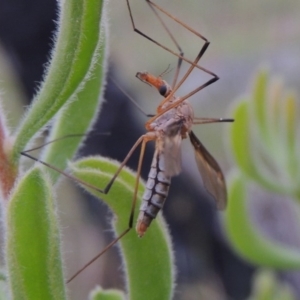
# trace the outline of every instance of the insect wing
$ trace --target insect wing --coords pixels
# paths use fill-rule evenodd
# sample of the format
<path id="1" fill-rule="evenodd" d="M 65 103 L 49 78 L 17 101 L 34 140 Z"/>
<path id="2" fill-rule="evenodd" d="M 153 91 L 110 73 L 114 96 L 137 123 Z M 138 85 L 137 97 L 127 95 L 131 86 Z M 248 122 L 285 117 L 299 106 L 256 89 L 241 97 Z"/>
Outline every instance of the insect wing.
<path id="1" fill-rule="evenodd" d="M 214 198 L 217 204 L 217 208 L 221 210 L 226 208 L 227 200 L 227 195 L 225 181 L 224 176 L 221 169 L 216 161 L 206 149 L 193 132 L 192 131 L 189 133 L 191 144 L 192 142 L 193 147 L 194 145 L 196 162 L 203 181 L 204 185 L 207 190 Z"/>
<path id="2" fill-rule="evenodd" d="M 175 122 L 167 127 L 164 132 L 163 139 L 163 150 L 165 162 L 165 169 L 166 175 L 170 176 L 174 176 L 180 173 L 181 169 L 181 145 L 182 139 L 181 134 L 182 122 L 178 123 L 179 122 Z"/>

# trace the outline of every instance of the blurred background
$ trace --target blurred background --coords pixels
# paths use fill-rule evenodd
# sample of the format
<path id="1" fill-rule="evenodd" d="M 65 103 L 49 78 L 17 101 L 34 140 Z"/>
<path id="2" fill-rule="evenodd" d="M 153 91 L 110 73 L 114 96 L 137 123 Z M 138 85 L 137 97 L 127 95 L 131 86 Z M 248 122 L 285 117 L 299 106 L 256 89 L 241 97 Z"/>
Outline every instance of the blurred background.
<path id="1" fill-rule="evenodd" d="M 299 95 L 300 56 L 300 2 L 296 0 L 234 1 L 156 0 L 158 4 L 206 37 L 211 44 L 199 64 L 218 75 L 221 79 L 191 98 L 197 117 L 230 117 L 230 105 L 249 90 L 253 74 L 264 65 L 274 74 L 279 74 Z M 183 142 L 183 173 L 172 180 L 170 195 L 164 209 L 164 215 L 169 225 L 174 244 L 177 267 L 177 287 L 174 299 L 246 299 L 251 291 L 251 280 L 255 268 L 239 258 L 230 247 L 222 230 L 222 213 L 217 213 L 210 198 L 202 188 L 201 179 L 195 164 L 193 150 L 188 140 Z M 10 127 L 16 126 L 24 108 L 28 105 L 43 75 L 44 67 L 48 60 L 57 18 L 57 2 L 53 0 L 39 1 L 35 0 L 21 1 L 0 0 L 0 87 L 4 104 L 10 112 Z M 136 72 L 146 70 L 158 76 L 170 66 L 171 71 L 163 78 L 171 83 L 177 63 L 176 58 L 133 31 L 125 1 L 110 0 L 106 17 L 109 21 L 109 74 L 149 113 L 153 113 L 161 99 L 157 92 L 135 78 Z M 112 216 L 98 200 L 84 195 L 67 180 L 63 180 L 58 198 L 59 213 L 63 229 L 64 250 L 68 275 L 73 273 L 104 246 L 112 238 L 109 221 Z M 121 161 L 135 141 L 144 131 L 143 125 L 146 119 L 108 78 L 104 104 L 98 120 L 95 125 L 94 132 L 110 132 L 109 136 L 91 135 L 78 155 L 100 154 Z M 89 290 L 99 283 L 105 288 L 117 287 L 124 288 L 123 276 L 117 250 L 113 249 L 87 270 L 69 286 L 71 299 L 86 299 Z M 229 150 L 226 146 L 229 124 L 215 124 L 196 127 L 194 131 L 219 163 L 226 174 L 232 163 Z M 134 0 L 130 3 L 137 28 L 166 46 L 176 49 L 145 2 Z M 188 59 L 193 60 L 203 44 L 202 40 L 174 22 L 166 19 L 167 23 Z M 196 69 L 179 91 L 177 95 L 184 95 L 207 80 L 210 76 Z M 153 153 L 153 146 L 148 146 L 142 176 L 146 180 Z M 135 170 L 137 163 L 137 154 L 129 161 L 129 166 Z M 183 64 L 181 75 L 188 66 Z"/>

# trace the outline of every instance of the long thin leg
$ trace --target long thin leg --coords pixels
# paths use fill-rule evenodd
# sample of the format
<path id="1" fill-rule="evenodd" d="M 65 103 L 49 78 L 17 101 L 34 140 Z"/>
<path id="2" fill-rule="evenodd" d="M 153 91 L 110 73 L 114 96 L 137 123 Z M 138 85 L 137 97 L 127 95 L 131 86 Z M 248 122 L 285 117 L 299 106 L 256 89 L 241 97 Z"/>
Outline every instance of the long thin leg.
<path id="1" fill-rule="evenodd" d="M 176 40 L 174 36 L 166 25 L 165 23 L 151 4 L 147 1 L 146 1 L 153 12 L 156 16 L 159 21 L 164 28 L 171 39 L 177 48 L 179 53 L 177 65 L 172 85 L 172 89 L 175 86 L 178 78 L 180 69 L 182 62 L 182 58 L 184 54 L 180 46 Z M 153 40 L 148 36 L 143 33 L 135 27 L 135 25 L 132 14 L 131 9 L 129 2 L 129 0 L 126 0 L 133 28 L 134 31 L 151 41 L 158 45 L 159 45 L 159 43 Z"/>
<path id="2" fill-rule="evenodd" d="M 68 173 L 59 169 L 54 166 L 36 158 L 28 154 L 28 152 L 32 151 L 34 149 L 26 150 L 21 152 L 21 155 L 25 156 L 31 159 L 44 165 L 53 170 L 54 170 L 68 178 L 85 186 L 94 189 L 94 190 L 104 194 L 107 194 L 115 180 L 127 162 L 137 147 L 145 140 L 146 142 L 152 139 L 149 134 L 145 134 L 140 137 L 133 146 L 128 153 L 123 161 L 120 165 L 116 172 L 104 189 L 100 189 L 75 177 Z"/>
<path id="3" fill-rule="evenodd" d="M 149 134 L 142 135 L 136 142 L 128 153 L 127 155 L 110 181 L 104 189 L 100 189 L 73 176 L 55 167 L 28 154 L 28 152 L 41 148 L 42 146 L 36 147 L 32 149 L 21 152 L 22 155 L 27 157 L 48 167 L 56 171 L 70 179 L 83 185 L 93 189 L 101 193 L 106 194 L 108 193 L 113 183 L 137 147 L 142 143 L 141 148 L 139 161 L 138 166 L 134 192 L 130 214 L 129 219 L 128 228 L 121 233 L 118 237 L 109 244 L 99 253 L 72 276 L 67 282 L 68 283 L 76 277 L 85 269 L 90 265 L 114 245 L 124 236 L 130 231 L 133 226 L 134 212 L 136 204 L 139 181 L 143 159 L 144 156 L 146 143 L 151 140 L 155 139 L 155 136 L 151 133 L 147 133 Z M 55 142 L 53 141 L 44 144 L 43 146 L 52 142 Z M 75 134 L 68 136 L 79 136 Z M 56 141 L 63 139 L 59 138 L 55 140 Z"/>
<path id="4" fill-rule="evenodd" d="M 43 148 L 45 146 L 58 141 L 63 140 L 67 138 L 82 137 L 87 136 L 87 134 L 84 134 L 81 133 L 77 134 L 70 134 L 54 139 L 50 141 L 46 142 L 43 144 L 27 150 L 24 150 L 21 154 L 27 153 L 36 150 Z M 105 133 L 106 132 L 102 133 L 90 133 L 88 134 L 92 136 L 99 135 L 109 135 L 109 132 Z"/>
<path id="5" fill-rule="evenodd" d="M 198 65 L 199 61 L 207 49 L 210 43 L 206 38 L 187 25 L 183 23 L 178 19 L 174 16 L 167 12 L 159 6 L 150 0 L 146 0 L 146 1 L 152 9 L 159 20 L 177 47 L 180 48 L 177 42 L 157 12 L 154 8 L 159 10 L 166 15 L 184 27 L 188 30 L 196 35 L 200 38 L 206 42 L 201 48 L 199 53 L 196 58 L 193 62 L 187 59 L 170 49 L 156 41 L 136 28 L 130 7 L 129 0 L 126 0 L 129 12 L 133 30 L 141 35 L 179 58 L 178 64 L 176 73 L 180 71 L 179 70 L 182 60 L 187 61 L 191 65 L 188 70 L 180 81 L 175 87 L 173 85 L 173 90 L 161 103 L 158 108 L 158 113 L 149 120 L 146 124 L 146 128 L 149 128 L 149 124 L 166 112 L 171 109 L 178 106 L 186 99 L 218 80 L 219 78 L 216 74 Z M 212 78 L 177 101 L 171 105 L 164 109 L 162 109 L 162 106 L 171 99 L 179 88 L 187 78 L 195 67 L 213 76 Z M 177 81 L 178 74 L 176 74 L 173 84 Z"/>
<path id="6" fill-rule="evenodd" d="M 211 123 L 228 122 L 234 122 L 234 119 L 228 118 L 199 118 L 195 117 L 193 120 L 193 124 L 197 125 L 198 124 L 207 124 Z"/>
<path id="7" fill-rule="evenodd" d="M 180 70 L 182 63 L 182 58 L 184 55 L 184 53 L 182 49 L 178 43 L 174 36 L 166 25 L 162 18 L 160 16 L 157 12 L 155 8 L 152 6 L 151 2 L 147 1 L 146 1 L 153 12 L 156 16 L 159 21 L 166 31 L 173 42 L 176 46 L 179 52 L 179 55 L 182 56 L 178 58 L 177 65 L 173 80 L 171 87 L 174 88 L 177 82 Z"/>
<path id="8" fill-rule="evenodd" d="M 131 208 L 129 218 L 128 228 L 123 231 L 119 236 L 110 243 L 99 253 L 92 259 L 87 263 L 70 278 L 66 282 L 69 283 L 83 271 L 95 261 L 108 250 L 114 245 L 131 230 L 133 226 L 134 216 L 134 212 L 136 205 L 138 189 L 139 181 L 141 170 L 143 160 L 144 156 L 146 143 L 150 140 L 143 138 L 142 142 L 139 160 L 136 178 L 134 191 Z"/>
<path id="9" fill-rule="evenodd" d="M 184 57 L 183 55 L 179 54 L 167 47 L 155 40 L 150 37 L 141 31 L 137 28 L 136 28 L 132 14 L 129 2 L 129 0 L 126 0 L 129 12 L 133 30 L 139 34 L 152 42 L 182 60 L 207 73 L 214 77 L 217 77 L 217 75 L 210 71 L 196 64 L 192 61 Z M 175 17 L 165 11 L 157 5 L 152 2 L 148 0 L 145 1 L 151 6 L 154 6 L 169 17 L 186 28 L 188 30 L 197 35 L 197 36 L 205 41 L 205 44 L 202 48 L 206 47 L 206 49 L 209 43 L 207 39 L 199 33 L 198 33 L 190 27 L 180 21 Z M 171 32 L 167 29 L 166 29 L 171 38 L 174 42 L 174 37 L 172 38 Z M 164 23 L 160 17 L 158 17 L 161 23 L 164 24 Z M 162 25 L 165 27 L 166 28 L 166 25 Z M 175 44 L 177 45 L 177 41 Z M 205 46 L 207 44 L 208 44 L 207 46 Z"/>
<path id="10" fill-rule="evenodd" d="M 92 259 L 87 263 L 80 269 L 67 280 L 66 283 L 68 283 L 72 281 L 74 279 L 83 271 L 95 261 L 100 257 L 108 250 L 113 246 L 124 236 L 131 230 L 132 226 L 131 224 L 131 227 L 129 227 L 125 230 L 114 240 L 110 243 L 99 253 Z"/>
<path id="11" fill-rule="evenodd" d="M 159 117 L 166 112 L 175 107 L 176 107 L 181 104 L 184 100 L 203 89 L 213 83 L 219 79 L 220 78 L 216 75 L 212 78 L 206 82 L 195 89 L 187 95 L 183 97 L 179 98 L 179 100 L 175 102 L 166 108 L 162 110 L 162 106 L 167 102 L 173 97 L 175 93 L 184 82 L 193 70 L 198 62 L 201 58 L 209 45 L 209 42 L 208 42 L 204 44 L 196 58 L 180 81 L 168 96 L 162 101 L 158 107 L 158 113 L 153 117 L 146 122 L 146 128 L 150 128 L 150 124 Z"/>
<path id="12" fill-rule="evenodd" d="M 173 108 L 178 106 L 185 100 L 198 92 L 206 87 L 210 85 L 219 79 L 217 76 L 217 78 L 213 78 L 209 80 L 205 83 L 200 86 L 191 92 L 187 95 L 183 97 L 179 98 L 180 99 L 166 108 L 165 109 L 161 109 L 156 115 L 146 122 L 146 128 L 149 128 L 149 124 L 150 124 L 155 120 L 166 112 Z M 164 100 L 162 103 L 167 102 L 174 94 L 173 90 L 168 97 L 164 99 Z M 185 79 L 188 76 L 184 76 Z M 161 108 L 162 104 L 160 104 L 159 108 L 160 106 Z"/>
<path id="13" fill-rule="evenodd" d="M 30 149 L 28 150 L 24 150 L 23 153 L 26 153 L 36 150 L 43 148 L 45 146 L 58 141 L 71 137 L 82 137 L 86 135 L 84 134 L 68 134 L 70 135 L 66 135 L 55 139 L 44 143 L 44 144 L 38 146 Z"/>
<path id="14" fill-rule="evenodd" d="M 189 68 L 178 84 L 176 85 L 172 91 L 160 104 L 158 108 L 159 110 L 167 101 L 168 103 L 169 99 L 173 97 L 176 92 L 185 81 L 191 73 L 194 70 L 195 66 L 204 54 L 207 49 L 209 45 L 209 42 L 206 42 L 201 49 L 194 61 Z M 215 76 L 199 87 L 192 91 L 190 94 L 195 91 L 197 92 L 209 85 L 218 80 L 219 78 L 216 74 Z M 178 106 L 183 100 L 181 101 L 180 102 L 178 101 L 174 103 L 178 105 L 176 105 L 174 106 Z M 167 109 L 165 110 L 167 111 L 171 108 Z M 159 115 L 155 116 L 157 118 L 158 116 Z"/>

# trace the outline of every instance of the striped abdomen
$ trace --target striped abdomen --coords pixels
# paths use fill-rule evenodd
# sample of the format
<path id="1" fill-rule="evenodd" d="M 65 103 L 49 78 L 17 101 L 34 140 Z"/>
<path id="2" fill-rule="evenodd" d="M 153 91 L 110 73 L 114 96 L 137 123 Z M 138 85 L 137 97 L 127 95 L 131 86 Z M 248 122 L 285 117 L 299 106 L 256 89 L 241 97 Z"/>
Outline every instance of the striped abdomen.
<path id="1" fill-rule="evenodd" d="M 157 150 L 156 150 L 152 161 L 151 168 L 146 185 L 146 189 L 143 196 L 143 200 L 137 222 L 136 229 L 137 232 L 140 237 L 144 235 L 145 232 L 150 225 L 151 221 L 157 216 L 158 212 L 162 209 L 167 196 L 170 184 L 171 177 L 166 175 L 165 168 L 165 164 L 164 155 Z"/>

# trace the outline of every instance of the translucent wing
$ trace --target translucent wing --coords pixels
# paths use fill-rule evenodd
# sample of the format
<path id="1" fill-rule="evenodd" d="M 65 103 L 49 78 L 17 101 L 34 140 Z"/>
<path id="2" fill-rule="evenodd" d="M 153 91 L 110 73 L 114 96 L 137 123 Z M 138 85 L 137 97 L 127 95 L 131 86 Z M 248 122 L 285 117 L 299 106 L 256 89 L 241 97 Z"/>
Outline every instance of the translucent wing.
<path id="1" fill-rule="evenodd" d="M 225 181 L 224 176 L 218 164 L 214 158 L 210 154 L 196 136 L 192 131 L 189 134 L 192 145 L 193 144 L 195 151 L 195 156 L 197 165 L 203 181 L 204 185 L 207 190 L 214 198 L 216 202 L 218 209 L 225 209 L 227 202 L 227 195 Z"/>
<path id="2" fill-rule="evenodd" d="M 181 134 L 182 122 L 177 121 L 169 125 L 165 128 L 164 133 L 162 137 L 163 145 L 163 154 L 165 162 L 165 169 L 166 175 L 170 176 L 174 176 L 180 173 L 181 169 L 181 145 L 182 139 Z"/>

